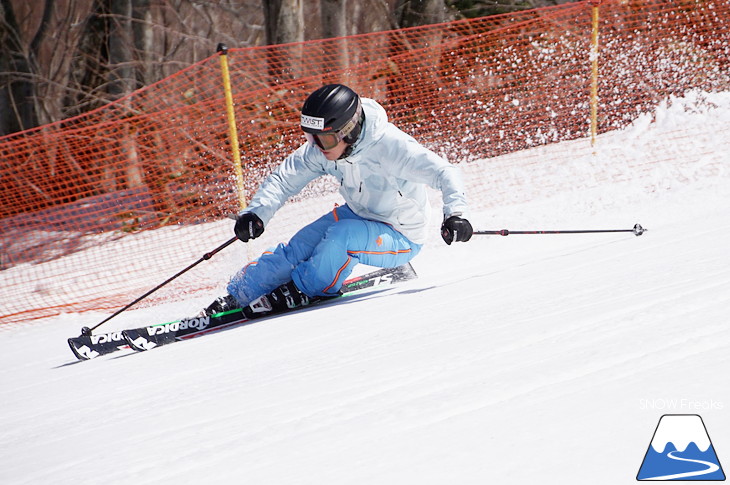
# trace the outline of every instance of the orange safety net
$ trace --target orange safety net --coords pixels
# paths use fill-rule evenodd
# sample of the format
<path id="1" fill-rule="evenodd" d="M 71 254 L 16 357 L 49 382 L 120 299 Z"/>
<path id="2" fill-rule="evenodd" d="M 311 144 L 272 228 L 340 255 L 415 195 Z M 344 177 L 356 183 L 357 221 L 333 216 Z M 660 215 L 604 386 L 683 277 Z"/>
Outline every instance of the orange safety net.
<path id="1" fill-rule="evenodd" d="M 393 123 L 453 162 L 469 162 L 543 145 L 590 136 L 592 67 L 592 13 L 598 8 L 599 39 L 597 133 L 624 127 L 642 113 L 651 112 L 661 101 L 692 89 L 718 92 L 730 88 L 730 0 L 633 0 L 629 1 L 580 2 L 510 14 L 386 32 L 285 45 L 231 50 L 227 53 L 246 191 L 249 195 L 280 160 L 304 141 L 298 126 L 299 107 L 309 93 L 326 82 L 341 82 L 384 105 Z M 0 139 L 0 324 L 62 313 L 117 308 L 232 236 L 232 223 L 223 218 L 239 210 L 219 55 L 214 53 L 209 58 L 120 100 L 78 117 Z M 218 284 L 192 271 L 150 302 L 182 297 L 186 293 Z M 490 206 L 488 194 L 473 190 L 469 197 L 474 208 Z M 185 230 L 216 221 L 203 234 Z M 302 197 L 322 194 L 316 186 Z"/>

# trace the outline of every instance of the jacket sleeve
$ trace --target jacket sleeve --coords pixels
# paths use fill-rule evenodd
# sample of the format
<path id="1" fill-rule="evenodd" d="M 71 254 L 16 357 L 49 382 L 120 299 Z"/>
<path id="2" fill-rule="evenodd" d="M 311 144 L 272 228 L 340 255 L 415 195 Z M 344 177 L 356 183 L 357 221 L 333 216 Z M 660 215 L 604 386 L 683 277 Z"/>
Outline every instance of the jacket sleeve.
<path id="1" fill-rule="evenodd" d="M 252 212 L 259 216 L 266 226 L 279 208 L 291 197 L 297 194 L 311 181 L 325 174 L 323 167 L 315 161 L 311 161 L 313 148 L 308 144 L 304 144 L 284 159 L 281 163 L 263 182 L 248 205 L 242 212 Z"/>
<path id="2" fill-rule="evenodd" d="M 413 138 L 407 135 L 400 139 L 401 147 L 407 154 L 400 162 L 391 164 L 394 176 L 408 181 L 425 184 L 441 192 L 443 203 L 443 209 L 445 218 L 455 215 L 464 216 L 468 209 L 464 185 L 460 168 L 447 161 L 432 151 L 421 145 Z"/>

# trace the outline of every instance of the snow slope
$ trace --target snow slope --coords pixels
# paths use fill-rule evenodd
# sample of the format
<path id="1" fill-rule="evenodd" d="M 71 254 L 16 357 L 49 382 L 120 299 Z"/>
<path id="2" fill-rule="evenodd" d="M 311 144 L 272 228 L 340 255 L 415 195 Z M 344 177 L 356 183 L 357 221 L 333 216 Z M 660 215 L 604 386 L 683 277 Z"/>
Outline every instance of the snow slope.
<path id="1" fill-rule="evenodd" d="M 643 117 L 629 129 L 601 137 L 597 156 L 582 141 L 544 148 L 464 167 L 472 180 L 481 173 L 493 202 L 470 217 L 482 229 L 631 228 L 637 221 L 650 230 L 641 237 L 625 234 L 476 237 L 468 243 L 447 247 L 435 237 L 413 263 L 421 278 L 385 292 L 224 331 L 141 354 L 127 353 L 77 364 L 64 339 L 106 317 L 105 313 L 70 314 L 0 331 L 0 484 L 187 484 L 210 483 L 295 484 L 530 484 L 632 484 L 662 413 L 701 414 L 721 463 L 730 463 L 730 218 L 727 211 L 730 200 L 730 95 L 712 95 L 709 108 L 678 102 L 659 111 L 655 123 Z M 187 301 L 128 311 L 104 327 L 110 329 L 169 320 L 195 311 L 212 297 L 206 294 Z M 557 150 L 564 162 L 532 163 Z"/>

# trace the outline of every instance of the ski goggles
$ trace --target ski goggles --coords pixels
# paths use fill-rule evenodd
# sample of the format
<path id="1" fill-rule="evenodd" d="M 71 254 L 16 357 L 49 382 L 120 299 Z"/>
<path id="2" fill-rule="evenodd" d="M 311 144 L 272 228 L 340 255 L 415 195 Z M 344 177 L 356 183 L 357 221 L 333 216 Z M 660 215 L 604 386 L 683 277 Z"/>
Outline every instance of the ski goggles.
<path id="1" fill-rule="evenodd" d="M 339 143 L 346 135 L 340 132 L 314 134 L 305 132 L 305 136 L 307 140 L 310 144 L 316 144 L 320 149 L 325 150 L 330 150 L 336 147 Z"/>

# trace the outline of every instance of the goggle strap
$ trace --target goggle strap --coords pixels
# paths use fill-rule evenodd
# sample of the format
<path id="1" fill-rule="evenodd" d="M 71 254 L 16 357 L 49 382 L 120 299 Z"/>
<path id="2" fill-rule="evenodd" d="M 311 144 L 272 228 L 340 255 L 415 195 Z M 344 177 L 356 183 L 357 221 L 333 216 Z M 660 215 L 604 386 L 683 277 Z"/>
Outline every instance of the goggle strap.
<path id="1" fill-rule="evenodd" d="M 360 101 L 358 97 L 358 103 L 356 111 L 353 117 L 337 132 L 338 136 L 341 140 L 348 136 L 352 131 L 355 127 L 359 121 L 362 113 L 362 106 Z"/>

